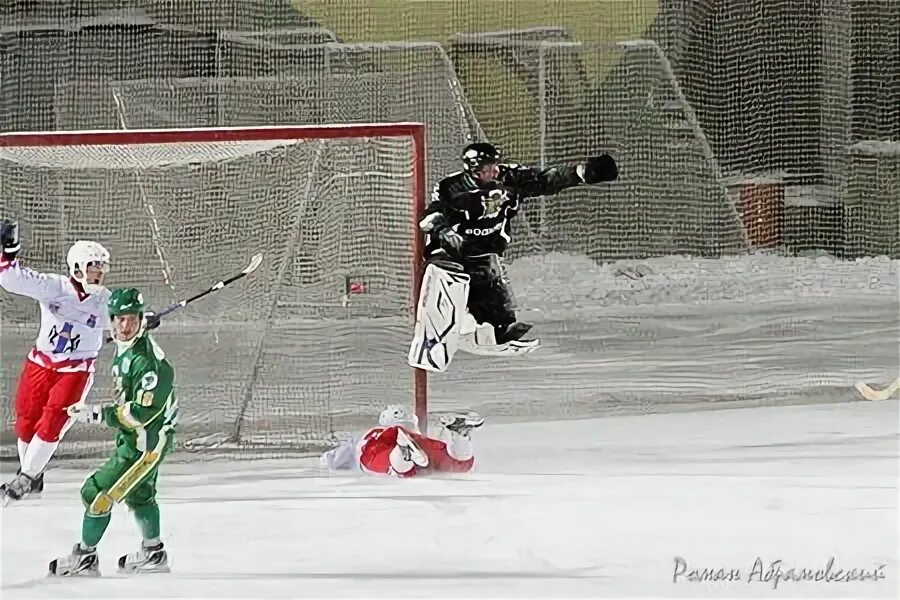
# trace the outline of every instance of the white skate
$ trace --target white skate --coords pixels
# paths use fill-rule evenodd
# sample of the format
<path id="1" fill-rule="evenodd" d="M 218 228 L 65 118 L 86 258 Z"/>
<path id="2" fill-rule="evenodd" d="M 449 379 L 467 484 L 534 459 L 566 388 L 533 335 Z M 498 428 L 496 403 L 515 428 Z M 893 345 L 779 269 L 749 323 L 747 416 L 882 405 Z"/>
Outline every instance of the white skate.
<path id="1" fill-rule="evenodd" d="M 119 558 L 118 565 L 119 572 L 132 574 L 139 573 L 166 573 L 170 572 L 167 554 L 161 542 L 151 546 L 142 545 L 141 549 L 137 552 L 128 554 Z"/>
<path id="2" fill-rule="evenodd" d="M 484 424 L 484 418 L 474 412 L 469 412 L 464 414 L 451 414 L 442 416 L 439 421 L 448 430 L 457 433 L 462 436 L 468 437 L 473 429 L 480 427 Z"/>
<path id="3" fill-rule="evenodd" d="M 86 549 L 82 548 L 81 543 L 76 543 L 70 555 L 52 560 L 49 564 L 49 576 L 64 577 L 79 576 L 100 577 L 99 565 L 99 561 L 96 549 Z"/>

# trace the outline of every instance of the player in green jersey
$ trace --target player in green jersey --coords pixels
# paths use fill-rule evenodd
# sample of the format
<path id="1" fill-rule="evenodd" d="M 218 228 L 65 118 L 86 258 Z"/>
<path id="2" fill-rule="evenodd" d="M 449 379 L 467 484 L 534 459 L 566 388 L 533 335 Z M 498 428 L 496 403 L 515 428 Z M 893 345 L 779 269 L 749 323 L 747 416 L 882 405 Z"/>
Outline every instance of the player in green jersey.
<path id="1" fill-rule="evenodd" d="M 116 430 L 116 450 L 105 464 L 86 479 L 81 489 L 81 498 L 86 508 L 83 519 L 81 540 L 69 555 L 49 562 L 50 574 L 58 576 L 99 575 L 99 562 L 96 548 L 109 524 L 113 507 L 122 501 L 132 510 L 141 530 L 143 541 L 140 551 L 121 557 L 118 562 L 120 573 L 168 572 L 168 558 L 160 538 L 160 517 L 155 495 L 159 466 L 173 445 L 178 409 L 174 391 L 174 372 L 164 353 L 147 331 L 143 297 L 136 288 L 116 289 L 111 296 L 108 305 L 116 351 L 112 369 L 117 395 L 115 403 L 94 406 L 76 405 L 70 409 L 70 416 L 83 423 L 104 423 Z"/>

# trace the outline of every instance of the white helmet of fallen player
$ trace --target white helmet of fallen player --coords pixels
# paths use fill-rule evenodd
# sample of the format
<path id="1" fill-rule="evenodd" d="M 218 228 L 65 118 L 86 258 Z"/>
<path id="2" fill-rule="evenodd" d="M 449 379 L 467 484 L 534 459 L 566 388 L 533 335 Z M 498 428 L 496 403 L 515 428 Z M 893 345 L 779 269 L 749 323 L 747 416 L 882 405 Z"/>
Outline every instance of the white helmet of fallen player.
<path id="1" fill-rule="evenodd" d="M 418 432 L 418 419 L 416 415 L 412 414 L 402 405 L 389 405 L 380 413 L 379 420 L 379 425 L 383 427 L 400 426 L 408 428 Z"/>
<path id="2" fill-rule="evenodd" d="M 109 269 L 110 253 L 100 244 L 93 241 L 78 240 L 70 248 L 67 255 L 67 262 L 70 276 L 81 284 L 85 292 L 94 293 L 102 289 L 105 276 Z"/>

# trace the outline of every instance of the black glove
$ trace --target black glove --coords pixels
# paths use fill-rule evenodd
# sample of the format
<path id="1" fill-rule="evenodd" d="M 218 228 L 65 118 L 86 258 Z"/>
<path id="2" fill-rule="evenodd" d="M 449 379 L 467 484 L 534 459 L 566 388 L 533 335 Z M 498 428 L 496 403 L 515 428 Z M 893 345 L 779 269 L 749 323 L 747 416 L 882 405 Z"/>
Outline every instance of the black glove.
<path id="1" fill-rule="evenodd" d="M 441 241 L 443 246 L 457 252 L 459 251 L 463 243 L 463 239 L 461 235 L 451 228 L 447 227 L 440 232 L 438 236 Z"/>
<path id="2" fill-rule="evenodd" d="M 149 331 L 159 327 L 161 322 L 161 318 L 152 312 L 145 312 L 146 326 L 146 330 Z"/>
<path id="3" fill-rule="evenodd" d="M 15 259 L 21 247 L 20 245 L 18 231 L 18 223 L 5 220 L 0 220 L 0 250 L 6 259 L 12 260 Z"/>
<path id="4" fill-rule="evenodd" d="M 436 212 L 429 215 L 419 223 L 421 229 L 438 238 L 441 242 L 442 246 L 445 250 L 458 251 L 463 242 L 462 237 L 449 226 L 446 217 L 440 213 Z"/>
<path id="5" fill-rule="evenodd" d="M 614 159 L 607 154 L 596 157 L 589 157 L 585 163 L 583 175 L 584 183 L 589 184 L 610 181 L 615 181 L 618 177 L 618 168 Z"/>

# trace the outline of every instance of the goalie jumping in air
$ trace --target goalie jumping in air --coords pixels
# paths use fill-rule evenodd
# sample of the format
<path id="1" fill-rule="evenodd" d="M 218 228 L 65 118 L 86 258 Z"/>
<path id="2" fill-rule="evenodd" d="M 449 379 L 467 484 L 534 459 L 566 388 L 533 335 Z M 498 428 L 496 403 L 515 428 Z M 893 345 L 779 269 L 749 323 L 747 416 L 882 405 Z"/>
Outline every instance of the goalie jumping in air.
<path id="1" fill-rule="evenodd" d="M 571 187 L 616 180 L 618 168 L 614 159 L 608 155 L 588 158 L 585 163 L 574 166 L 553 166 L 545 169 L 502 163 L 499 151 L 489 143 L 472 143 L 465 148 L 462 156 L 463 170 L 445 177 L 435 185 L 431 200 L 419 225 L 425 236 L 426 267 L 419 300 L 415 337 L 411 345 L 408 360 L 410 366 L 431 371 L 445 372 L 457 349 L 483 355 L 499 355 L 529 352 L 537 348 L 539 341 L 521 339 L 533 326 L 517 321 L 514 299 L 501 259 L 511 239 L 511 222 L 529 198 L 553 195 Z"/>

